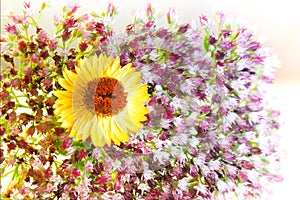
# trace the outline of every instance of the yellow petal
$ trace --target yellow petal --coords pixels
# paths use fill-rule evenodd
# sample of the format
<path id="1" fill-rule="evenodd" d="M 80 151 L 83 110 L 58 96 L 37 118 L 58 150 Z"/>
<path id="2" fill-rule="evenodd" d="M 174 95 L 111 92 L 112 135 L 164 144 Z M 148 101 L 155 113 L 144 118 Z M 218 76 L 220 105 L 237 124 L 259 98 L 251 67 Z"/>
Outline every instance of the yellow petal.
<path id="1" fill-rule="evenodd" d="M 73 123 L 72 123 L 68 121 L 63 121 L 61 125 L 61 127 L 65 128 L 69 128 L 72 127 Z"/>
<path id="2" fill-rule="evenodd" d="M 71 106 L 72 102 L 72 99 L 70 98 L 62 98 L 58 100 L 57 99 L 58 104 L 67 105 Z"/>
<path id="3" fill-rule="evenodd" d="M 56 103 L 54 107 L 55 109 L 54 113 L 56 114 L 65 113 L 63 112 L 67 109 L 72 109 L 71 105 L 67 104 L 62 104 Z"/>
<path id="4" fill-rule="evenodd" d="M 131 120 L 129 115 L 128 112 L 124 112 L 120 113 L 121 114 L 115 116 L 115 118 L 116 122 L 121 129 L 121 126 L 123 130 L 128 130 L 134 133 L 138 132 L 140 130 L 141 126 L 137 124 L 133 121 Z"/>
<path id="5" fill-rule="evenodd" d="M 54 91 L 53 94 L 60 99 L 68 98 L 72 98 L 72 92 L 68 91 Z"/>
<path id="6" fill-rule="evenodd" d="M 135 70 L 136 69 L 132 68 L 132 64 L 130 63 L 124 66 L 119 70 L 118 71 L 115 75 L 114 77 L 119 80 L 120 80 L 125 76 L 126 76 L 131 73 L 135 72 Z"/>
<path id="7" fill-rule="evenodd" d="M 99 133 L 100 131 L 102 132 L 104 137 L 105 142 L 109 147 L 111 144 L 111 137 L 110 133 L 111 133 L 110 127 L 110 123 L 111 117 L 100 117 L 100 120 L 98 117 L 99 122 L 98 120 L 98 125 Z"/>
<path id="8" fill-rule="evenodd" d="M 119 130 L 116 126 L 114 120 L 111 120 L 111 136 L 112 140 L 114 143 L 115 144 L 119 146 L 120 145 L 120 141 L 118 137 L 120 134 Z"/>
<path id="9" fill-rule="evenodd" d="M 59 121 L 63 121 L 61 122 L 66 121 L 72 123 L 74 122 L 73 115 L 67 115 L 66 114 L 62 115 L 62 116 L 59 120 Z"/>
<path id="10" fill-rule="evenodd" d="M 146 119 L 148 118 L 144 115 L 146 114 L 150 111 L 144 106 L 135 105 L 134 103 L 130 103 L 129 106 L 128 110 L 130 118 L 133 122 L 138 123 L 144 121 L 148 120 Z"/>
<path id="11" fill-rule="evenodd" d="M 98 123 L 97 119 L 95 120 L 91 123 L 92 128 L 91 131 L 91 138 L 92 142 L 95 146 L 99 146 L 102 147 L 101 144 L 102 144 L 101 140 L 103 140 L 103 135 L 101 131 L 100 133 L 98 127 Z"/>
<path id="12" fill-rule="evenodd" d="M 87 121 L 81 128 L 81 129 L 77 131 L 80 132 L 82 139 L 84 142 L 91 134 L 93 125 L 92 122 L 94 121 Z"/>
<path id="13" fill-rule="evenodd" d="M 140 103 L 144 103 L 150 100 L 149 94 L 147 93 L 148 89 L 148 86 L 145 84 L 143 84 L 135 88 L 131 95 L 131 97 L 130 101 L 133 102 Z"/>
<path id="14" fill-rule="evenodd" d="M 122 129 L 122 128 L 117 122 L 115 117 L 112 117 L 111 123 L 112 139 L 113 140 L 115 144 L 120 145 L 120 142 L 127 142 L 129 141 L 128 132 L 126 130 Z"/>
<path id="15" fill-rule="evenodd" d="M 91 61 L 93 68 L 93 70 L 94 78 L 98 78 L 101 77 L 102 73 L 103 75 L 104 70 L 104 66 L 103 66 L 99 64 L 99 57 L 97 55 L 93 55 L 95 56 L 92 56 Z"/>
<path id="16" fill-rule="evenodd" d="M 73 89 L 73 84 L 72 84 L 65 79 L 61 78 L 59 78 L 58 81 L 60 85 L 64 88 L 69 91 L 72 91 Z"/>
<path id="17" fill-rule="evenodd" d="M 70 136 L 73 137 L 77 135 L 77 130 L 73 127 L 72 127 L 70 132 Z"/>
<path id="18" fill-rule="evenodd" d="M 103 77 L 107 76 L 107 71 L 108 73 L 107 69 L 110 68 L 114 60 L 114 57 L 112 56 L 107 57 L 103 54 L 101 54 L 99 58 L 99 67 L 102 67 L 99 69 L 103 70 L 101 72 L 101 77 Z"/>
<path id="19" fill-rule="evenodd" d="M 114 77 L 114 75 L 120 68 L 120 59 L 118 56 L 111 65 L 111 66 L 106 68 L 106 75 L 110 77 Z"/>
<path id="20" fill-rule="evenodd" d="M 94 122 L 93 125 L 92 133 L 91 134 L 91 138 L 94 145 L 99 147 L 103 147 L 105 144 L 104 136 L 102 131 L 100 130 L 99 132 L 98 123 L 99 122 Z"/>
<path id="21" fill-rule="evenodd" d="M 75 80 L 76 80 L 77 74 L 73 73 L 72 71 L 66 70 L 64 72 L 63 70 L 63 75 L 67 81 L 71 84 L 74 84 Z"/>

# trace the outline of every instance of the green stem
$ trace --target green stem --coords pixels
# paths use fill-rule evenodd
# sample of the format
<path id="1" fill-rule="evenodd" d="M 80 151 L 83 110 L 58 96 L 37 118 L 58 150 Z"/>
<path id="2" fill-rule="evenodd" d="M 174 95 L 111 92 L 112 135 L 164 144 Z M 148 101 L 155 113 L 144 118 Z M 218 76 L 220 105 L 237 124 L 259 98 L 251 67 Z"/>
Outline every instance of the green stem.
<path id="1" fill-rule="evenodd" d="M 24 27 L 25 30 L 26 40 L 29 41 L 29 35 L 28 30 L 28 26 Z"/>
<path id="2" fill-rule="evenodd" d="M 5 178 L 5 177 L 13 172 L 14 172 L 15 169 L 12 170 L 1 176 L 3 177 L 0 178 Z M 5 166 L 5 168 L 6 168 L 6 167 Z"/>
<path id="3" fill-rule="evenodd" d="M 18 173 L 19 165 L 17 165 L 13 171 L 14 171 L 14 173 L 11 180 L 10 181 L 7 188 L 10 188 L 11 184 L 17 175 Z"/>
<path id="4" fill-rule="evenodd" d="M 18 107 L 25 108 L 31 108 L 29 106 L 21 104 L 17 104 L 16 106 Z"/>
<path id="5" fill-rule="evenodd" d="M 62 40 L 63 46 L 62 44 L 62 49 L 65 50 L 66 49 L 66 45 L 65 40 Z"/>
<path id="6" fill-rule="evenodd" d="M 20 62 L 19 66 L 19 70 L 18 74 L 21 79 L 24 71 L 24 65 L 21 58 L 20 60 L 19 58 Z M 28 33 L 27 32 L 27 34 L 28 34 Z"/>
<path id="7" fill-rule="evenodd" d="M 15 99 L 17 104 L 20 105 L 21 105 L 20 101 L 19 101 L 18 97 L 15 93 L 13 89 L 12 88 L 11 93 Z"/>

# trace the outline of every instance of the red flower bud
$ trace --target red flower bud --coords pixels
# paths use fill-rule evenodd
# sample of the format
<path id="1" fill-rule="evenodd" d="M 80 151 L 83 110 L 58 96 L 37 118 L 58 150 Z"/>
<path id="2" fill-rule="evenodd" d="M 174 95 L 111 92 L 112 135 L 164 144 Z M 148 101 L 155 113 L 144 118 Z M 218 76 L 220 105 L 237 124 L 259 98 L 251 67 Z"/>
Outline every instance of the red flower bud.
<path id="1" fill-rule="evenodd" d="M 27 45 L 25 41 L 20 41 L 18 44 L 18 48 L 21 52 L 25 53 L 27 49 Z"/>
<path id="2" fill-rule="evenodd" d="M 88 44 L 85 42 L 83 42 L 79 44 L 79 47 L 82 52 L 86 50 L 88 48 Z"/>

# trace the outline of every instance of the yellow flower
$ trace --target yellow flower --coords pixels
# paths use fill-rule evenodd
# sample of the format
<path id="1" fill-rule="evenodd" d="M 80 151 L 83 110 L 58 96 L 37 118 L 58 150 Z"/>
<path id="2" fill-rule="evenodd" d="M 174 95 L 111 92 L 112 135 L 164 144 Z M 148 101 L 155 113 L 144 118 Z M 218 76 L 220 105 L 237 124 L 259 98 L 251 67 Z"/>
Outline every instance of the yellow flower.
<path id="1" fill-rule="evenodd" d="M 149 97 L 146 84 L 141 84 L 141 74 L 131 67 L 131 63 L 121 68 L 119 58 L 107 57 L 102 54 L 99 57 L 96 55 L 80 60 L 75 73 L 66 69 L 63 73 L 64 78 L 60 78 L 58 81 L 61 86 L 67 90 L 61 91 L 55 91 L 54 94 L 58 98 L 54 106 L 56 114 L 61 117 L 59 120 L 64 128 L 69 128 L 71 136 L 76 136 L 76 139 L 85 141 L 86 139 L 90 138 L 93 144 L 97 146 L 102 147 L 106 144 L 110 146 L 112 142 L 117 145 L 129 141 L 129 133 L 135 133 L 139 131 L 142 126 L 141 122 L 146 120 L 146 115 L 149 111 L 143 104 L 148 101 Z"/>

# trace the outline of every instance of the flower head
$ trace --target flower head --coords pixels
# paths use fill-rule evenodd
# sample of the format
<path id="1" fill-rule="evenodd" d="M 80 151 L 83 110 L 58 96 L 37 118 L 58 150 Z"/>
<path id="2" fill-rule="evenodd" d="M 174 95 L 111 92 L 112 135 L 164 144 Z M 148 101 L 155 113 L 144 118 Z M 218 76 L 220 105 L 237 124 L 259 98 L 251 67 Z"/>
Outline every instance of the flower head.
<path id="1" fill-rule="evenodd" d="M 102 147 L 106 144 L 110 146 L 112 142 L 118 145 L 122 142 L 129 142 L 128 133 L 135 133 L 139 131 L 142 126 L 141 122 L 145 121 L 148 110 L 143 104 L 150 99 L 147 93 L 147 85 L 141 83 L 141 77 L 140 73 L 135 71 L 129 64 L 121 68 L 119 58 L 107 57 L 101 53 L 100 57 L 96 55 L 83 59 L 79 61 L 79 65 L 75 72 L 67 70 L 63 71 L 64 78 L 59 79 L 59 82 L 67 91 L 56 91 L 55 94 L 58 98 L 57 102 L 55 103 L 56 113 L 61 116 L 60 120 L 63 127 L 70 129 L 70 135 L 83 140 L 90 138 L 94 145 Z"/>

